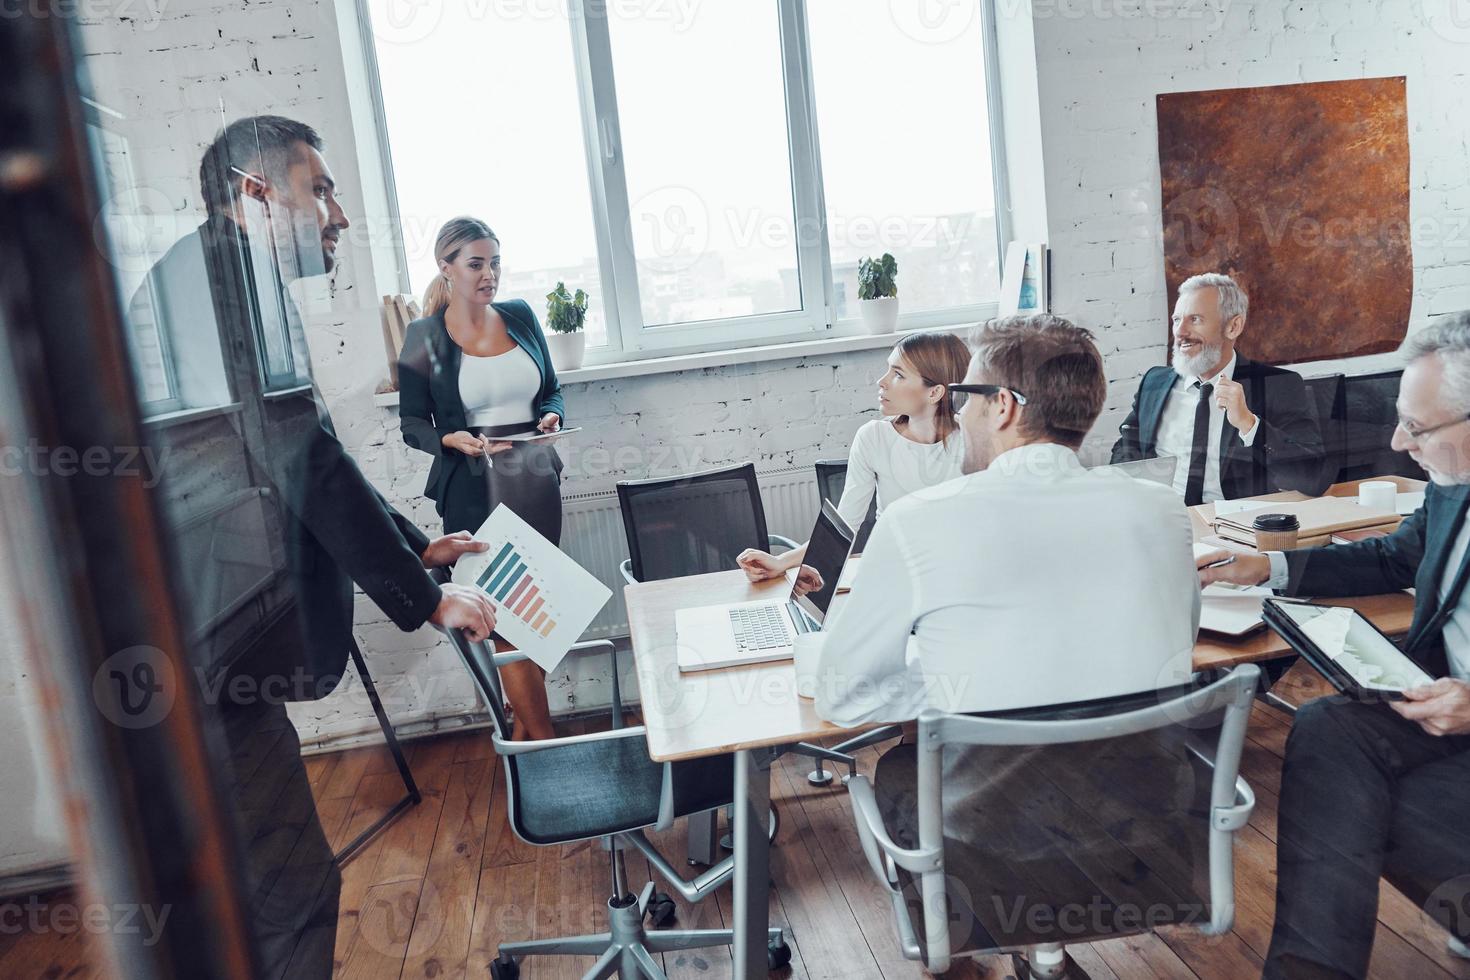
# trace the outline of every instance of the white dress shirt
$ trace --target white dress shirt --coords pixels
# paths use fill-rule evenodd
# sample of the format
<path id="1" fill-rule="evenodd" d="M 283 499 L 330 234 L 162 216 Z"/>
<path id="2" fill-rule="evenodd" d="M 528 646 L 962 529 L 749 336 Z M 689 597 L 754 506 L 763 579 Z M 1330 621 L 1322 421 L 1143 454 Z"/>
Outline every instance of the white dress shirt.
<path id="1" fill-rule="evenodd" d="M 1444 623 L 1442 629 L 1442 639 L 1451 677 L 1470 681 L 1470 588 L 1463 589 L 1454 609 Z M 1470 514 L 1467 515 L 1452 546 L 1437 587 L 1439 603 L 1443 603 L 1470 547 Z M 1289 567 L 1283 552 L 1265 552 L 1270 562 L 1271 573 L 1264 585 L 1275 590 L 1285 589 L 1289 583 Z"/>
<path id="2" fill-rule="evenodd" d="M 964 712 L 1069 703 L 1166 687 L 1189 679 L 1200 605 L 1188 513 L 1180 498 L 1162 485 L 1147 483 L 1101 469 L 1086 471 L 1072 450 L 1053 444 L 1032 444 L 1003 453 L 987 470 L 910 494 L 886 510 L 866 547 L 851 593 L 830 624 L 819 663 L 816 705 L 819 716 L 842 725 L 914 718 L 925 706 Z"/>
<path id="3" fill-rule="evenodd" d="M 875 493 L 880 514 L 895 501 L 911 493 L 961 476 L 965 451 L 963 433 L 957 428 L 942 442 L 931 444 L 918 443 L 901 435 L 890 418 L 866 422 L 854 436 L 850 449 L 844 490 L 836 509 L 854 531 L 862 524 Z"/>
<path id="4" fill-rule="evenodd" d="M 1232 379 L 1238 355 L 1233 353 L 1223 369 L 1208 382 L 1204 382 L 1196 376 L 1179 376 L 1166 399 L 1155 442 L 1156 455 L 1172 455 L 1178 459 L 1174 480 L 1174 490 L 1182 496 L 1186 493 L 1193 442 L 1196 408 L 1202 383 L 1213 383 L 1221 377 Z M 1212 393 L 1210 400 L 1209 433 L 1202 497 L 1203 502 L 1213 502 L 1223 499 L 1220 465 L 1220 438 L 1226 414 Z M 1249 431 L 1239 434 L 1240 442 L 1247 447 L 1252 446 L 1259 429 L 1260 418 Z"/>

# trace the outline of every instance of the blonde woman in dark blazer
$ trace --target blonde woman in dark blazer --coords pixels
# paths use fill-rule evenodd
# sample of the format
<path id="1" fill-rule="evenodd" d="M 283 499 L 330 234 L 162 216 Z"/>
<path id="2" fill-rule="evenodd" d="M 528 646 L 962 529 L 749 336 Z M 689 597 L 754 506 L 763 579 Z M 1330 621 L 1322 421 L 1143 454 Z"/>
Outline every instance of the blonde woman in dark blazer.
<path id="1" fill-rule="evenodd" d="M 566 413 L 559 385 L 537 317 L 525 301 L 494 302 L 500 279 L 500 242 L 488 225 L 471 217 L 451 219 L 440 231 L 435 247 L 440 273 L 424 293 L 424 316 L 409 325 L 399 364 L 401 430 L 405 443 L 434 457 L 425 492 L 435 503 L 447 533 L 476 530 L 501 502 L 544 536 L 559 545 L 562 518 L 560 488 L 561 459 L 553 445 L 504 441 L 505 436 L 533 431 L 552 432 L 559 429 Z M 544 681 L 546 673 L 529 661 L 507 665 L 502 671 L 507 698 L 515 712 L 517 739 L 554 738 Z"/>

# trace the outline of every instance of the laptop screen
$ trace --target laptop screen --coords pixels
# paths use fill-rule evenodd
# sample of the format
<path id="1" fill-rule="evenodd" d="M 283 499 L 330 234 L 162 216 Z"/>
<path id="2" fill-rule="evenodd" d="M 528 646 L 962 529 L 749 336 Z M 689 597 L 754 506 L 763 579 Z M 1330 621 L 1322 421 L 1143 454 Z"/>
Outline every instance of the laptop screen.
<path id="1" fill-rule="evenodd" d="M 829 501 L 824 501 L 811 535 L 803 563 L 803 570 L 814 570 L 822 578 L 822 587 L 799 598 L 794 588 L 790 598 L 819 623 L 823 621 L 836 591 L 839 578 L 852 546 L 854 533 Z"/>

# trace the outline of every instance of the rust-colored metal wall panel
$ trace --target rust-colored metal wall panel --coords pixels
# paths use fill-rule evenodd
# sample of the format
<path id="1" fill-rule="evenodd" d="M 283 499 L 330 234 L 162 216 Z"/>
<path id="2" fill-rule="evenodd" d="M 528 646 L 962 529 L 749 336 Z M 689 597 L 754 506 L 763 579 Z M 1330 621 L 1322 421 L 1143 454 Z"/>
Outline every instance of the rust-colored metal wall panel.
<path id="1" fill-rule="evenodd" d="M 1157 102 L 1167 289 L 1171 311 L 1180 282 L 1195 273 L 1220 271 L 1235 277 L 1251 298 L 1248 326 L 1238 346 L 1251 359 L 1278 364 L 1392 351 L 1406 335 L 1413 285 L 1409 203 L 1409 151 L 1404 77 L 1395 77 L 1159 95 Z"/>

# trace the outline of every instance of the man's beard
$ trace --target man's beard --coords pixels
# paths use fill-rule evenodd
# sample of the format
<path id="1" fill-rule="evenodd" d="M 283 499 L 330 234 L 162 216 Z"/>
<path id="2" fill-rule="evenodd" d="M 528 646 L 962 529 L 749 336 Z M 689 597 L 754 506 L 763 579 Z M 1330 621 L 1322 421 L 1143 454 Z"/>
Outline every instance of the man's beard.
<path id="1" fill-rule="evenodd" d="M 1223 345 L 1203 345 L 1198 353 L 1189 358 L 1181 353 L 1177 343 L 1173 349 L 1172 367 L 1183 378 L 1195 378 L 1216 367 L 1223 351 Z"/>

